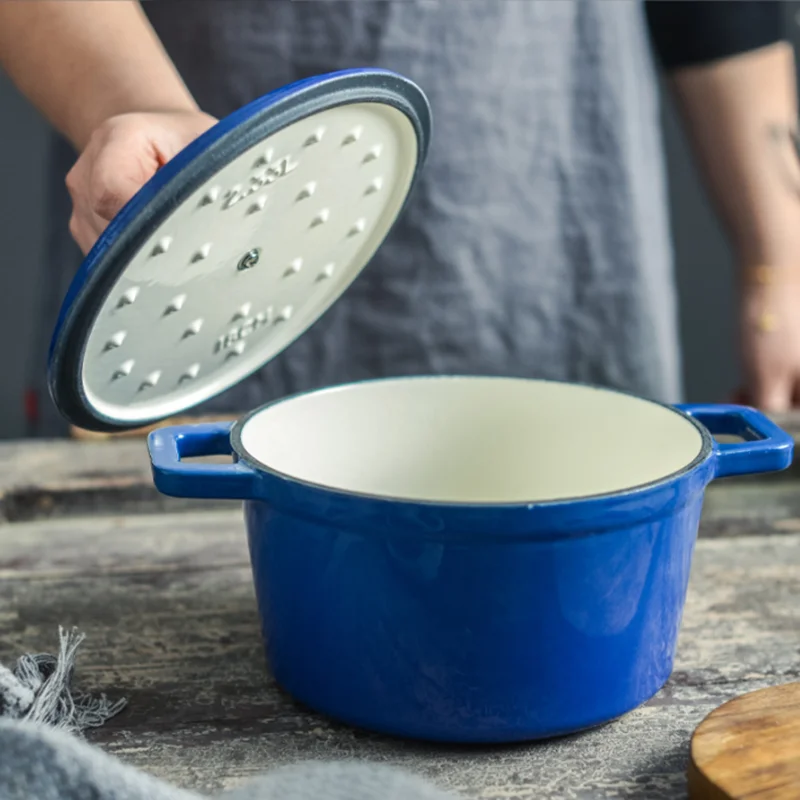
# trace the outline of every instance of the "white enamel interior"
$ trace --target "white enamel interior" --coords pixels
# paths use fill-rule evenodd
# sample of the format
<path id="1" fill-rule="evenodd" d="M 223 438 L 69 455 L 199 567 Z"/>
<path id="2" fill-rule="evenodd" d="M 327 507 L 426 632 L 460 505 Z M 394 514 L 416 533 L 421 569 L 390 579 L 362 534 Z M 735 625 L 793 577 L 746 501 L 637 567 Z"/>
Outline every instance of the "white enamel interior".
<path id="1" fill-rule="evenodd" d="M 99 312 L 84 346 L 81 374 L 83 393 L 98 414 L 130 424 L 170 415 L 196 405 L 234 385 L 275 356 L 319 318 L 357 276 L 385 237 L 407 197 L 417 161 L 417 140 L 412 124 L 402 112 L 383 104 L 363 103 L 331 108 L 286 127 L 226 165 L 175 210 L 131 260 Z M 258 262 L 252 269 L 238 269 L 241 258 L 253 248 L 261 249 Z"/>
<path id="2" fill-rule="evenodd" d="M 415 378 L 368 382 L 302 395 L 265 408 L 246 421 L 241 431 L 241 443 L 247 455 L 270 469 L 302 481 L 350 492 L 400 499 L 454 503 L 530 503 L 583 497 L 621 491 L 662 479 L 689 466 L 701 452 L 704 440 L 696 427 L 678 412 L 649 401 L 605 390 L 567 384 L 516 379 L 461 377 L 457 378 Z"/>

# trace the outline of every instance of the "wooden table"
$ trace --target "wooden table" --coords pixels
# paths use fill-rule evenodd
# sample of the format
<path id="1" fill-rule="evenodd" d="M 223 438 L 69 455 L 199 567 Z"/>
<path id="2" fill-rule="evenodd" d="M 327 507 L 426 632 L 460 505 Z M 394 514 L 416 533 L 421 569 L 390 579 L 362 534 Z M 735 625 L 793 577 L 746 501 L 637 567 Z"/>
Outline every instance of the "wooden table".
<path id="1" fill-rule="evenodd" d="M 152 488 L 145 446 L 140 440 L 107 442 L 25 442 L 0 445 L 0 661 L 29 650 L 53 650 L 58 624 L 77 625 L 88 634 L 78 662 L 78 681 L 84 686 L 129 699 L 129 709 L 90 738 L 126 761 L 180 785 L 207 791 L 229 787 L 279 764 L 307 758 L 377 759 L 405 766 L 468 796 L 495 800 L 684 797 L 688 743 L 694 727 L 716 706 L 743 691 L 800 679 L 800 463 L 783 475 L 723 481 L 710 488 L 693 570 L 675 671 L 667 687 L 646 705 L 610 726 L 582 735 L 540 744 L 487 748 L 433 747 L 387 739 L 342 727 L 300 709 L 276 689 L 264 666 L 242 521 L 238 506 L 165 500 Z M 800 417 L 781 421 L 800 433 Z"/>

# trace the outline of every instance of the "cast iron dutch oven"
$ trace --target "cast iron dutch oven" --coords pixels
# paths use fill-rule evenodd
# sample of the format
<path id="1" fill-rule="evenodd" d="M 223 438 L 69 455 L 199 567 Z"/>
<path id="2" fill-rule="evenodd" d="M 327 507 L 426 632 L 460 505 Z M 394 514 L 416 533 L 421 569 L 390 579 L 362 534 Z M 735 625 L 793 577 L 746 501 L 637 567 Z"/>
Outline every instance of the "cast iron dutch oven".
<path id="1" fill-rule="evenodd" d="M 273 402 L 233 424 L 162 428 L 149 441 L 156 486 L 167 495 L 243 499 L 256 593 L 269 665 L 281 686 L 310 707 L 353 725 L 409 737 L 456 742 L 500 742 L 554 736 L 605 723 L 642 704 L 662 687 L 671 671 L 705 487 L 716 477 L 784 469 L 792 459 L 792 439 L 756 410 L 734 406 L 667 406 L 607 389 L 526 379 L 449 376 L 397 378 L 334 387 Z M 234 385 L 282 351 L 320 317 L 367 264 L 401 211 L 426 154 L 430 130 L 429 105 L 419 88 L 399 75 L 379 70 L 355 70 L 303 81 L 268 95 L 220 122 L 159 171 L 112 222 L 83 264 L 64 305 L 50 351 L 51 392 L 65 416 L 79 427 L 110 431 L 143 426 L 194 406 Z M 232 464 L 193 463 L 186 458 L 231 453 Z M 739 443 L 719 444 L 712 434 L 734 434 Z"/>

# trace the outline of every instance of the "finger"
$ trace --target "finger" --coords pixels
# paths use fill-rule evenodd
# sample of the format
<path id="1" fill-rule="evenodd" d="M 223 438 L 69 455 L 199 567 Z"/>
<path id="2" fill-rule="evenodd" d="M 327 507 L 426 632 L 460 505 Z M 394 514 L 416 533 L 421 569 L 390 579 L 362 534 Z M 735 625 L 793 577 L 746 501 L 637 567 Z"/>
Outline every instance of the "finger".
<path id="1" fill-rule="evenodd" d="M 753 403 L 756 407 L 768 413 L 782 413 L 787 411 L 792 407 L 793 381 L 787 376 L 771 377 L 768 381 L 755 386 L 752 391 Z"/>
<path id="2" fill-rule="evenodd" d="M 65 184 L 71 199 L 73 205 L 77 203 L 84 192 L 85 180 L 85 175 L 84 156 L 81 156 L 76 162 L 66 175 Z"/>
<path id="3" fill-rule="evenodd" d="M 96 241 L 97 236 L 92 227 L 78 211 L 74 210 L 69 222 L 69 229 L 73 238 L 80 248 L 84 255 L 87 254 Z"/>
<path id="4" fill-rule="evenodd" d="M 97 218 L 94 222 L 95 226 L 100 228 L 99 233 L 114 217 L 143 184 L 120 173 L 105 169 L 102 165 L 97 165 L 92 175 L 89 188 L 89 195 L 92 215 Z"/>
<path id="5" fill-rule="evenodd" d="M 94 224 L 102 229 L 109 222 L 157 170 L 158 164 L 149 145 L 134 141 L 124 140 L 125 149 L 115 146 L 105 147 L 97 154 L 92 166 L 87 188 L 89 201 L 93 214 L 97 219 Z"/>
<path id="6" fill-rule="evenodd" d="M 88 196 L 84 193 L 75 202 L 73 208 L 73 215 L 75 218 L 75 224 L 76 232 L 80 237 L 80 239 L 76 239 L 82 246 L 90 248 L 108 225 L 109 221 L 97 216 L 94 212 L 88 200 Z"/>
<path id="7" fill-rule="evenodd" d="M 93 244 L 99 234 L 92 222 L 92 214 L 88 206 L 87 174 L 86 157 L 84 153 L 68 173 L 65 182 L 72 204 L 72 212 L 69 222 L 69 229 L 70 233 L 85 255 Z"/>

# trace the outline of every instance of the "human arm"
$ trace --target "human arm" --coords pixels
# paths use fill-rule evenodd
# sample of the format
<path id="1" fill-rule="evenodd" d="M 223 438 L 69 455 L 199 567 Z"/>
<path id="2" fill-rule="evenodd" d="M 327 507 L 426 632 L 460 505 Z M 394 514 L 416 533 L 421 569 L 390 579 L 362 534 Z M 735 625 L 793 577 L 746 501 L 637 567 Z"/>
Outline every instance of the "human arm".
<path id="1" fill-rule="evenodd" d="M 165 52 L 137 2 L 126 0 L 99 3 L 94 0 L 11 0 L 0 3 L 0 63 L 17 86 L 54 126 L 70 140 L 79 152 L 85 148 L 91 135 L 105 120 L 123 113 L 170 111 L 197 111 L 197 106 Z"/>
<path id="2" fill-rule="evenodd" d="M 97 2 L 93 0 L 8 0 L 0 3 L 0 64 L 19 88 L 43 114 L 76 148 L 81 155 L 67 179 L 74 206 L 70 228 L 83 250 L 88 250 L 110 219 L 147 179 L 164 163 L 215 121 L 201 113 L 136 1 Z"/>
<path id="3" fill-rule="evenodd" d="M 713 199 L 730 237 L 738 261 L 740 292 L 740 343 L 745 382 L 743 399 L 769 411 L 782 412 L 800 403 L 800 195 L 796 194 L 798 167 L 788 136 L 773 138 L 772 131 L 789 131 L 797 117 L 793 54 L 788 44 L 778 44 L 710 66 L 679 71 L 672 80 Z"/>
<path id="4" fill-rule="evenodd" d="M 775 138 L 774 131 L 785 132 L 796 126 L 798 112 L 794 56 L 791 46 L 781 39 L 780 4 L 763 1 L 729 3 L 672 3 L 663 1 L 649 4 L 651 27 L 657 18 L 664 27 L 683 16 L 684 49 L 661 48 L 671 87 L 710 196 L 733 245 L 739 271 L 740 299 L 740 340 L 744 378 L 744 399 L 769 411 L 784 411 L 800 402 L 800 196 L 797 191 L 800 168 L 787 134 Z M 716 42 L 701 38 L 702 28 L 716 25 L 725 29 Z M 706 15 L 699 25 L 690 26 L 692 13 Z M 677 24 L 670 34 L 680 40 L 681 30 Z"/>

